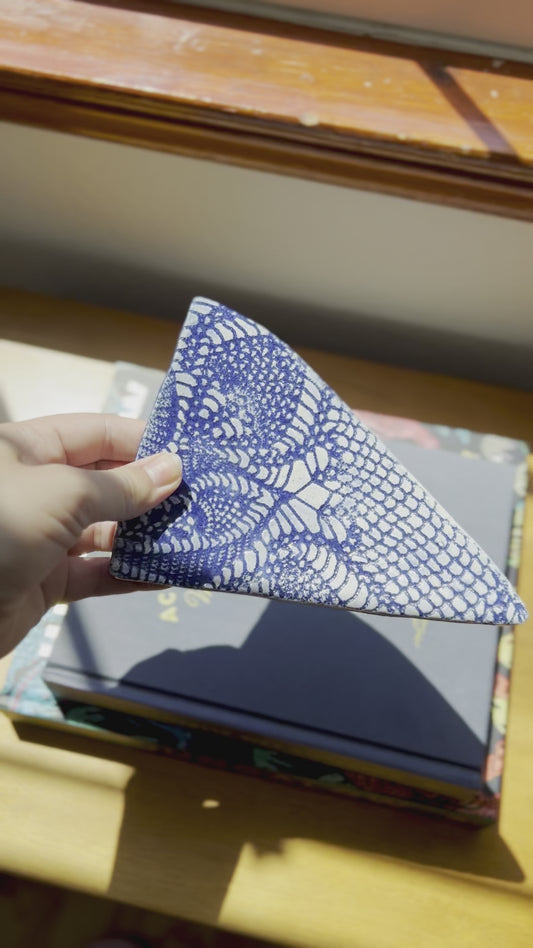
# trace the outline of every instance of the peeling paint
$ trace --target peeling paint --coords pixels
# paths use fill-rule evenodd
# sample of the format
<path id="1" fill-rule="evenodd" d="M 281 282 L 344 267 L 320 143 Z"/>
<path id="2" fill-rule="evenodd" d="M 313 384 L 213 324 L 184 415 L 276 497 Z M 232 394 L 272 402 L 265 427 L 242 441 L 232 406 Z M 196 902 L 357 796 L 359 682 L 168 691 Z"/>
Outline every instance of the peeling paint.
<path id="1" fill-rule="evenodd" d="M 306 112 L 299 115 L 299 120 L 301 124 L 307 127 L 315 126 L 320 124 L 320 119 L 318 114 L 313 112 Z"/>

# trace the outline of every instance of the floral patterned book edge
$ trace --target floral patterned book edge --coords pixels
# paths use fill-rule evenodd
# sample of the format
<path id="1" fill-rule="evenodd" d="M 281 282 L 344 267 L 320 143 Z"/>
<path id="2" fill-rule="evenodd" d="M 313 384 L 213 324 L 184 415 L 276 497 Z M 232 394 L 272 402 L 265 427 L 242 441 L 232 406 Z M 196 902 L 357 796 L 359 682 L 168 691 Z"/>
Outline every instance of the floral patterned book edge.
<path id="1" fill-rule="evenodd" d="M 42 679 L 44 668 L 60 629 L 67 607 L 57 606 L 48 613 L 14 652 L 4 687 L 0 696 L 0 708 L 16 720 L 42 724 L 66 730 L 76 730 L 96 738 L 128 744 L 184 760 L 255 776 L 260 776 L 428 812 L 478 825 L 495 822 L 498 816 L 504 759 L 510 677 L 513 653 L 513 632 L 509 627 L 501 628 L 495 671 L 490 730 L 482 788 L 468 802 L 394 781 L 328 765 L 262 746 L 235 736 L 210 733 L 200 728 L 184 727 L 74 701 L 58 701 Z M 525 443 L 493 435 L 487 435 L 368 412 L 357 412 L 358 416 L 382 438 L 408 441 L 430 450 L 438 448 L 455 452 L 471 458 L 479 458 L 515 466 L 514 512 L 506 573 L 512 584 L 516 584 L 520 557 L 527 477 L 528 447 Z M 146 409 L 147 394 L 154 396 L 162 377 L 160 372 L 118 363 L 114 384 L 107 401 L 107 410 L 134 416 Z"/>

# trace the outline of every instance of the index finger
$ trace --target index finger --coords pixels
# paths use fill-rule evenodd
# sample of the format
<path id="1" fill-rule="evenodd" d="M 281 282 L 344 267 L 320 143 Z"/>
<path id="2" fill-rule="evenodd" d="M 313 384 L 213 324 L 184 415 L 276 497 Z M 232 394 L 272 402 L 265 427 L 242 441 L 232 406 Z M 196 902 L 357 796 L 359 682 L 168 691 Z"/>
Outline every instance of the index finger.
<path id="1" fill-rule="evenodd" d="M 59 463 L 79 467 L 102 461 L 129 462 L 135 458 L 145 424 L 144 420 L 125 418 L 113 414 L 81 413 L 48 416 L 15 423 L 0 424 L 0 438 L 10 444 L 22 462 L 33 464 Z"/>

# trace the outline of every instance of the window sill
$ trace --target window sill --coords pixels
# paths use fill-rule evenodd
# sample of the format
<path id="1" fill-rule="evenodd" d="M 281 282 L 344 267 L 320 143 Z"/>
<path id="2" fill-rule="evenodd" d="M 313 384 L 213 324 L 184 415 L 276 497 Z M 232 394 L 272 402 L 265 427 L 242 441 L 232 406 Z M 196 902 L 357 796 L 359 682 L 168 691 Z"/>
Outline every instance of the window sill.
<path id="1" fill-rule="evenodd" d="M 34 5 L 15 0 L 0 11 L 0 119 L 194 156 L 523 219 L 533 219 L 533 72 L 531 66 L 353 37 L 162 2 L 75 0 L 42 0 Z"/>

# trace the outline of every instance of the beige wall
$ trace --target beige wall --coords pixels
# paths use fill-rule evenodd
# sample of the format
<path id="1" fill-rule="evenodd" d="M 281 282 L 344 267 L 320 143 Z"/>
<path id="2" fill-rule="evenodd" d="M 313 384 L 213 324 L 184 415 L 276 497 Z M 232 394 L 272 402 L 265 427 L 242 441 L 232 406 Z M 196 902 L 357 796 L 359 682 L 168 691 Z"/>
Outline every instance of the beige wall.
<path id="1" fill-rule="evenodd" d="M 0 282 L 180 319 L 189 294 L 216 294 L 232 305 L 244 306 L 290 339 L 370 354 L 382 345 L 385 356 L 400 359 L 402 340 L 420 340 L 428 331 L 460 340 L 470 336 L 474 346 L 485 341 L 533 348 L 533 227 L 526 223 L 421 203 L 13 125 L 0 125 Z M 414 357 L 412 343 L 405 343 L 406 356 Z M 424 362 L 426 349 L 420 342 L 419 359 Z"/>

